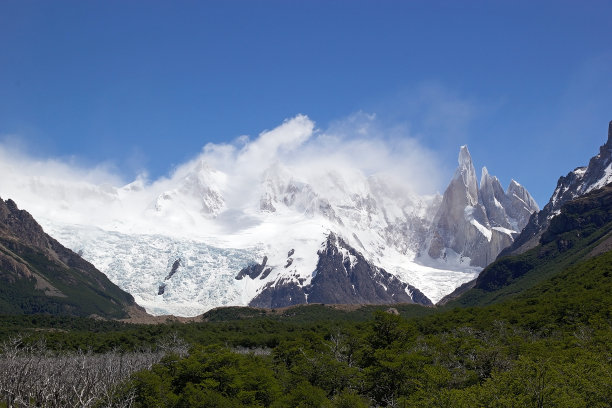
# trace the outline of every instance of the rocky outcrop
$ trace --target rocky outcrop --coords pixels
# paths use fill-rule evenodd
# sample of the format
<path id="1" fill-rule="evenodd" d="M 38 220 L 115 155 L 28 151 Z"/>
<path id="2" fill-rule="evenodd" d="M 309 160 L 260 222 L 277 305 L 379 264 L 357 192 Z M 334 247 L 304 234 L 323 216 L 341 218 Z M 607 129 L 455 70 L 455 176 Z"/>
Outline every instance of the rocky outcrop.
<path id="1" fill-rule="evenodd" d="M 501 227 L 509 229 L 513 229 L 507 212 L 505 208 L 508 200 L 506 195 L 497 177 L 489 175 L 487 168 L 485 166 L 482 171 L 479 194 L 479 203 L 484 209 L 489 223 L 491 227 Z"/>
<path id="2" fill-rule="evenodd" d="M 169 280 L 170 279 L 175 275 L 179 268 L 179 267 L 183 266 L 181 262 L 181 258 L 176 258 L 172 263 L 171 269 L 170 270 L 167 276 L 165 277 L 164 282 L 161 283 L 158 288 L 158 295 L 162 295 L 164 294 L 166 289 L 166 285 L 165 281 Z"/>
<path id="3" fill-rule="evenodd" d="M 431 301 L 421 292 L 412 286 L 403 282 L 383 269 L 373 266 L 364 257 L 341 238 L 331 232 L 322 248 L 318 253 L 319 259 L 310 284 L 302 285 L 302 282 L 284 278 L 276 282 L 269 282 L 260 293 L 250 302 L 250 306 L 259 307 L 281 307 L 304 303 L 349 304 L 374 304 L 417 303 L 425 305 L 432 305 Z"/>
<path id="4" fill-rule="evenodd" d="M 511 180 L 506 195 L 507 201 L 505 207 L 507 213 L 510 218 L 516 220 L 516 226 L 512 226 L 515 230 L 520 232 L 528 222 L 531 215 L 539 210 L 538 205 L 525 188 L 513 180 Z"/>
<path id="5" fill-rule="evenodd" d="M 443 196 L 441 204 L 435 217 L 428 242 L 427 253 L 434 259 L 446 258 L 447 251 L 451 250 L 463 257 L 469 257 L 471 265 L 484 267 L 494 260 L 500 251 L 512 243 L 515 235 L 524 227 L 530 214 L 538 210 L 537 205 L 526 189 L 513 180 L 505 193 L 497 177 L 490 176 L 485 166 L 482 171 L 480 186 L 479 188 L 475 171 L 467 146 L 462 146 L 459 155 L 459 165 Z"/>
<path id="6" fill-rule="evenodd" d="M 288 278 L 284 278 L 274 283 L 268 283 L 263 289 L 248 305 L 254 307 L 277 308 L 308 303 L 304 288 L 299 283 Z"/>
<path id="7" fill-rule="evenodd" d="M 265 268 L 268 259 L 265 255 L 260 265 L 256 263 L 249 265 L 241 270 L 235 278 L 237 280 L 241 280 L 247 276 L 252 279 L 254 279 L 262 275 L 262 279 L 266 277 L 271 272 L 271 268 Z"/>
<path id="8" fill-rule="evenodd" d="M 559 178 L 557 185 L 549 201 L 542 210 L 531 215 L 527 224 L 515 241 L 499 255 L 502 256 L 524 252 L 538 245 L 540 238 L 549 225 L 552 218 L 560 213 L 562 206 L 569 201 L 602 187 L 612 182 L 612 120 L 609 124 L 607 142 L 600 147 L 598 154 L 591 158 L 587 167 L 579 167 Z"/>

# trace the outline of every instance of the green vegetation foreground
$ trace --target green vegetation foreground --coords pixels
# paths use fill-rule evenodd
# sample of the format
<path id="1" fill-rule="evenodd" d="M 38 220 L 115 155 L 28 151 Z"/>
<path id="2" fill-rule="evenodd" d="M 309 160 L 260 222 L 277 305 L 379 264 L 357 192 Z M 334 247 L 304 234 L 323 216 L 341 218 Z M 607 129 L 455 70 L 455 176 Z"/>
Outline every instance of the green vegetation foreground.
<path id="1" fill-rule="evenodd" d="M 134 406 L 149 407 L 358 407 L 377 406 L 408 407 L 412 406 L 485 407 L 609 407 L 612 402 L 612 301 L 612 251 L 572 266 L 510 301 L 486 307 L 459 308 L 418 318 L 407 318 L 378 310 L 366 321 L 354 312 L 343 312 L 346 319 L 340 319 L 341 313 L 319 306 L 303 308 L 301 323 L 284 317 L 253 316 L 233 321 L 151 326 L 138 326 L 110 323 L 97 336 L 104 344 L 138 348 L 173 330 L 194 345 L 186 358 L 170 353 L 151 369 L 137 373 L 127 382 L 123 392 L 134 392 Z M 36 332 L 29 337 L 44 336 L 50 347 L 86 347 L 91 339 L 83 330 Z M 413 312 L 411 307 L 398 308 L 408 315 Z M 75 325 L 86 324 L 87 320 L 74 320 Z"/>

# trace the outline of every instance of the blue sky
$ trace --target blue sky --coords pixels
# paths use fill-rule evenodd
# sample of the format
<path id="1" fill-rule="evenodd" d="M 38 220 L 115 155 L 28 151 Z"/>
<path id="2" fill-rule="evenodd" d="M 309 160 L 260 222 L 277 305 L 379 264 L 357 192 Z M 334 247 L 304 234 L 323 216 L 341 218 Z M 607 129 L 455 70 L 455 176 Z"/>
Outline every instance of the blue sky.
<path id="1" fill-rule="evenodd" d="M 541 206 L 549 199 L 558 177 L 587 161 L 606 140 L 608 123 L 612 118 L 612 1 L 163 1 L 4 1 L 0 2 L 0 142 L 17 145 L 34 157 L 66 158 L 86 166 L 109 161 L 127 181 L 143 170 L 155 179 L 199 153 L 205 144 L 228 142 L 244 134 L 254 136 L 300 113 L 309 116 L 322 131 L 358 113 L 375 114 L 377 126 L 397 137 L 416 138 L 423 147 L 434 151 L 449 178 L 453 171 L 460 145 L 468 144 L 478 170 L 484 165 L 505 184 L 513 177 L 528 188 Z"/>

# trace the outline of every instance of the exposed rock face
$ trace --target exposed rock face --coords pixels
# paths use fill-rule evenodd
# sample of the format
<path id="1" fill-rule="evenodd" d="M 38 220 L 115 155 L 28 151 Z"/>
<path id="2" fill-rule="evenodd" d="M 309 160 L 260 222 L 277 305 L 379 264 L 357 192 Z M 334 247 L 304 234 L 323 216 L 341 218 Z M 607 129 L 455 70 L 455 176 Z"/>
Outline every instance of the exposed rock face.
<path id="1" fill-rule="evenodd" d="M 508 200 L 505 208 L 508 216 L 516 220 L 517 226 L 516 230 L 519 231 L 528 223 L 529 219 L 533 213 L 538 211 L 539 209 L 538 205 L 525 188 L 512 179 L 507 191 L 506 196 Z"/>
<path id="2" fill-rule="evenodd" d="M 287 279 L 283 279 L 273 284 L 267 284 L 264 288 L 248 305 L 254 307 L 277 308 L 308 303 L 304 288 L 297 282 Z"/>
<path id="3" fill-rule="evenodd" d="M 479 202 L 484 208 L 491 227 L 501 227 L 509 229 L 512 229 L 508 215 L 504 205 L 508 200 L 499 181 L 496 177 L 489 175 L 488 171 L 485 166 L 482 170 L 479 195 Z"/>
<path id="4" fill-rule="evenodd" d="M 486 168 L 482 170 L 480 189 L 478 185 L 475 170 L 467 147 L 462 145 L 459 156 L 459 165 L 450 183 L 445 192 L 431 230 L 427 251 L 432 258 L 445 258 L 449 249 L 460 255 L 471 259 L 471 265 L 484 267 L 494 260 L 500 251 L 512 243 L 514 236 L 524 227 L 530 214 L 538 210 L 537 205 L 526 189 L 513 180 L 505 193 L 496 177 L 490 176 Z"/>
<path id="5" fill-rule="evenodd" d="M 271 268 L 264 269 L 268 259 L 265 255 L 261 264 L 253 264 L 246 267 L 241 270 L 235 278 L 237 280 L 242 280 L 246 275 L 252 279 L 256 279 L 263 271 L 265 275 L 263 278 L 269 274 L 271 270 Z"/>
<path id="6" fill-rule="evenodd" d="M 173 263 L 170 271 L 165 279 L 166 280 L 170 279 L 177 271 L 178 269 L 181 265 L 181 260 L 182 259 L 178 258 Z"/>
<path id="7" fill-rule="evenodd" d="M 470 235 L 474 235 L 469 223 L 465 223 L 467 210 L 474 219 L 482 220 L 486 216 L 483 208 L 478 204 L 478 188 L 473 164 L 466 146 L 462 146 L 459 156 L 459 165 L 454 176 L 444 194 L 441 205 L 434 221 L 435 227 L 434 231 L 436 242 L 433 247 L 434 251 L 429 252 L 430 256 L 437 258 L 444 256 L 444 247 L 454 248 L 456 252 L 460 253 L 466 245 L 466 238 Z M 477 230 L 475 235 L 479 236 Z"/>
<path id="8" fill-rule="evenodd" d="M 551 219 L 559 213 L 564 204 L 591 191 L 602 187 L 612 182 L 612 120 L 609 124 L 607 142 L 601 146 L 597 155 L 591 158 L 587 167 L 580 167 L 559 178 L 556 188 L 549 201 L 542 210 L 532 215 L 524 229 L 511 246 L 504 250 L 500 255 L 507 255 L 517 253 L 522 253 L 538 245 L 541 235 L 548 227 Z"/>
<path id="9" fill-rule="evenodd" d="M 5 290 L 0 293 L 0 313 L 43 313 L 66 314 L 85 316 L 92 314 L 107 317 L 126 317 L 129 307 L 137 307 L 132 296 L 120 289 L 92 265 L 45 233 L 41 227 L 28 212 L 18 209 L 16 204 L 11 200 L 4 201 L 0 199 L 0 284 Z"/>
<path id="10" fill-rule="evenodd" d="M 261 307 L 281 307 L 304 303 L 353 304 L 381 304 L 404 303 L 417 303 L 425 305 L 432 305 L 431 301 L 417 289 L 403 282 L 383 269 L 371 265 L 362 255 L 340 238 L 331 232 L 323 247 L 319 252 L 319 260 L 310 284 L 302 286 L 299 281 L 282 280 L 269 284 L 251 301 L 250 306 Z"/>
<path id="11" fill-rule="evenodd" d="M 168 280 L 174 276 L 178 270 L 178 268 L 182 266 L 181 262 L 181 258 L 178 258 L 174 260 L 172 264 L 171 269 L 168 274 L 165 278 L 164 281 Z M 166 285 L 166 284 L 167 283 L 163 282 L 159 285 L 158 290 L 158 295 L 162 295 L 165 293 Z"/>

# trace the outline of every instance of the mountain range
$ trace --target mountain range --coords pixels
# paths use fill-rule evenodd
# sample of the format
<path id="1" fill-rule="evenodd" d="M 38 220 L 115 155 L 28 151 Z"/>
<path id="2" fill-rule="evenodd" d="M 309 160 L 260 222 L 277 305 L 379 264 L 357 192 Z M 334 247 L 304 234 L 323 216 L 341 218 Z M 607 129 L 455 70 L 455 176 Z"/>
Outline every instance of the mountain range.
<path id="1" fill-rule="evenodd" d="M 97 267 L 151 313 L 193 316 L 218 306 L 239 305 L 284 306 L 302 302 L 343 303 L 415 302 L 430 305 L 474 277 L 520 231 L 529 214 L 538 207 L 525 189 L 513 180 L 505 193 L 497 180 L 484 169 L 479 189 L 468 148 L 464 146 L 460 152 L 458 169 L 444 195 L 418 195 L 401 183 L 383 173 L 368 174 L 351 166 L 323 165 L 313 168 L 286 161 L 274 161 L 236 175 L 237 170 L 216 167 L 205 153 L 181 168 L 169 179 L 147 184 L 142 178 L 120 188 L 83 181 L 76 183 L 43 175 L 19 175 L 15 198 L 33 213 L 48 233 Z M 302 115 L 269 132 L 245 148 L 234 167 L 244 166 L 254 157 L 249 149 L 272 149 L 270 140 L 304 140 L 313 124 Z M 453 231 L 444 228 L 458 215 L 466 222 Z M 240 271 L 259 268 L 263 270 L 257 275 Z"/>
<path id="2" fill-rule="evenodd" d="M 610 182 L 610 133 L 608 141 L 586 168 L 578 168 L 561 180 L 550 203 L 541 211 L 526 189 L 513 180 L 504 192 L 497 178 L 483 168 L 479 185 L 468 148 L 464 145 L 460 150 L 457 170 L 443 195 L 418 196 L 380 175 L 366 175 L 354 169 L 319 169 L 311 177 L 291 166 L 277 162 L 267 166 L 238 202 L 230 174 L 213 168 L 204 158 L 197 159 L 179 176 L 160 186 L 154 197 L 141 179 L 118 189 L 105 185 L 79 184 L 79 194 L 87 193 L 86 199 L 106 202 L 110 208 L 121 207 L 131 216 L 137 210 L 141 215 L 134 220 L 129 217 L 71 220 L 50 212 L 39 218 L 48 232 L 96 266 L 152 314 L 195 315 L 218 306 L 241 305 L 279 307 L 303 303 L 406 303 L 433 304 L 463 284 L 470 286 L 482 268 L 492 262 L 503 249 L 514 251 L 528 241 L 536 242 L 552 216 L 564 202 Z M 27 184 L 43 192 L 52 208 L 59 192 L 40 180 Z M 74 192 L 75 187 L 57 182 L 64 198 Z"/>

